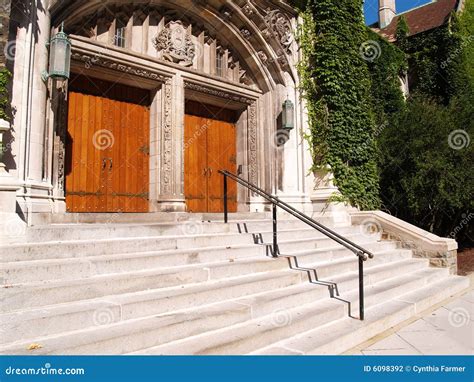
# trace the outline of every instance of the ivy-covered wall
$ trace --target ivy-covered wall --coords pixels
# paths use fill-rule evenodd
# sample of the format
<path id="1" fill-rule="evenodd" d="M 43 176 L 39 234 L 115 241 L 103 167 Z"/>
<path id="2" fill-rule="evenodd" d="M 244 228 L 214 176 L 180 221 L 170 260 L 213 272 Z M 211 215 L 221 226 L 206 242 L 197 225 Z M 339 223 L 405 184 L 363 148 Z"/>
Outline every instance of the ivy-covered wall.
<path id="1" fill-rule="evenodd" d="M 370 91 L 371 81 L 366 63 L 360 53 L 360 47 L 368 38 L 368 32 L 365 26 L 362 11 L 362 0 L 310 0 L 303 5 L 301 16 L 303 21 L 299 34 L 299 42 L 304 57 L 298 68 L 300 76 L 302 93 L 306 100 L 311 133 L 309 137 L 315 166 L 322 167 L 329 165 L 335 177 L 335 183 L 346 201 L 362 209 L 377 209 L 379 205 L 379 184 L 376 165 L 375 124 Z"/>
<path id="2" fill-rule="evenodd" d="M 441 236 L 447 236 L 457 239 L 461 246 L 471 246 L 474 242 L 474 203 L 472 197 L 474 193 L 474 174 L 472 170 L 474 152 L 471 140 L 474 135 L 474 49 L 474 9 L 473 0 L 467 0 L 465 10 L 461 15 L 453 14 L 446 25 L 411 37 L 405 21 L 402 17 L 398 26 L 396 44 L 391 44 L 392 50 L 387 49 L 387 42 L 381 41 L 382 53 L 373 65 L 369 64 L 372 80 L 372 92 L 378 117 L 388 122 L 377 138 L 379 150 L 378 157 L 381 194 L 384 209 L 401 218 Z M 393 96 L 397 85 L 392 78 L 398 67 L 403 70 L 405 56 L 410 82 L 410 94 L 405 103 L 400 104 Z"/>

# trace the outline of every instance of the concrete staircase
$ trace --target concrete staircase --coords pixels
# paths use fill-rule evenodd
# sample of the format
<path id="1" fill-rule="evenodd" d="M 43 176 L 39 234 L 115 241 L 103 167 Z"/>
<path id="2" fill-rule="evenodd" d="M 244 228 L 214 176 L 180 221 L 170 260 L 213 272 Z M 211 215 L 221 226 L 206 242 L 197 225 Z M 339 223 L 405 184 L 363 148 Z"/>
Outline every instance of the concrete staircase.
<path id="1" fill-rule="evenodd" d="M 357 258 L 354 254 L 294 218 L 284 217 L 279 221 L 279 240 L 281 255 L 278 259 L 271 258 L 265 245 L 255 244 L 253 233 L 261 234 L 265 242 L 271 242 L 271 221 L 266 214 L 234 214 L 229 224 L 222 224 L 220 215 L 169 214 L 165 222 L 154 214 L 124 216 L 111 220 L 101 215 L 72 215 L 67 219 L 29 228 L 23 238 L 16 243 L 1 246 L 0 354 L 335 354 L 343 352 L 469 286 L 467 279 L 449 275 L 446 269 L 430 268 L 426 259 L 414 259 L 410 250 L 399 248 L 396 242 L 381 241 L 379 233 L 367 234 L 359 226 L 339 225 L 335 230 L 373 252 L 376 257 L 365 262 L 366 321 L 357 321 L 358 304 Z M 339 296 L 330 297 L 330 292 L 336 285 Z M 330 225 L 330 220 L 316 216 L 317 221 Z"/>

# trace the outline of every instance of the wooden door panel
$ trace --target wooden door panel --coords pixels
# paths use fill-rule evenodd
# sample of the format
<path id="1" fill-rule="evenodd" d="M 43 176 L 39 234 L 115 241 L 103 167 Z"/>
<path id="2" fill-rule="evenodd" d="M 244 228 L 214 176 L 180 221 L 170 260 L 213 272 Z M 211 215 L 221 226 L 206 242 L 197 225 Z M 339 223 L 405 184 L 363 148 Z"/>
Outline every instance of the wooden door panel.
<path id="1" fill-rule="evenodd" d="M 185 120 L 184 150 L 185 156 L 185 195 L 188 212 L 223 212 L 223 183 L 222 176 L 217 172 L 221 169 L 226 169 L 235 173 L 236 143 L 235 124 L 215 120 L 198 116 L 186 115 Z M 236 199 L 236 186 L 235 182 L 229 182 L 229 211 L 236 211 L 237 204 Z"/>
<path id="2" fill-rule="evenodd" d="M 223 203 L 223 176 L 217 172 L 224 169 L 234 173 L 236 172 L 236 142 L 235 125 L 231 123 L 219 121 L 213 121 L 208 130 L 208 167 L 211 169 L 208 184 L 208 212 L 222 212 L 224 208 Z M 236 183 L 232 181 L 228 181 L 228 206 L 229 212 L 235 212 L 237 207 L 236 198 Z"/>
<path id="3" fill-rule="evenodd" d="M 68 211 L 73 212 L 79 212 L 93 210 L 100 205 L 105 192 L 103 188 L 104 184 L 101 179 L 100 170 L 96 162 L 100 155 L 95 147 L 96 111 L 95 99 L 80 93 L 70 93 L 69 102 L 68 131 L 70 143 L 69 147 L 72 151 L 71 158 L 71 171 L 66 176 L 67 193 L 66 194 L 66 202 Z"/>
<path id="4" fill-rule="evenodd" d="M 142 106 L 119 102 L 115 111 L 115 130 L 116 146 L 112 158 L 111 189 L 109 195 L 114 211 L 132 212 L 147 212 L 149 201 L 149 128 L 149 108 Z"/>
<path id="5" fill-rule="evenodd" d="M 185 166 L 184 164 L 185 184 L 184 191 L 187 204 L 187 210 L 190 212 L 205 212 L 207 209 L 207 183 L 205 171 L 207 167 L 206 150 L 207 152 L 206 131 L 206 119 L 197 116 L 185 115 L 185 122 L 184 147 L 184 156 Z"/>
<path id="6" fill-rule="evenodd" d="M 69 107 L 68 122 L 70 170 L 66 175 L 66 198 L 67 210 L 71 212 L 148 212 L 149 166 L 149 108 L 140 102 L 134 103 L 83 93 L 71 90 L 69 94 Z M 117 99 L 143 100 L 143 91 L 130 88 L 118 88 L 112 92 Z"/>

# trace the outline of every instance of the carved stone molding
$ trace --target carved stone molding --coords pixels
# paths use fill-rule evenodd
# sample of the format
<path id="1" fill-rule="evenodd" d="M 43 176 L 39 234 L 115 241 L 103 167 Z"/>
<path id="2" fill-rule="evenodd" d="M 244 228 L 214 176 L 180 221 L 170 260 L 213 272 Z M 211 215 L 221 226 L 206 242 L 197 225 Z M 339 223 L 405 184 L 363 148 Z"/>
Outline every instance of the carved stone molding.
<path id="1" fill-rule="evenodd" d="M 72 52 L 72 60 L 84 62 L 88 69 L 93 66 L 98 66 L 127 73 L 141 77 L 147 78 L 152 80 L 156 80 L 161 82 L 165 82 L 168 78 L 168 77 L 153 71 L 141 68 L 135 66 L 122 64 L 112 60 L 104 58 L 104 57 L 97 55 L 81 53 L 82 52 Z"/>
<path id="2" fill-rule="evenodd" d="M 153 41 L 156 49 L 161 52 L 162 58 L 164 60 L 176 63 L 185 66 L 191 66 L 195 55 L 195 46 L 190 36 L 181 21 L 171 21 L 155 38 Z"/>
<path id="3" fill-rule="evenodd" d="M 185 89 L 193 90 L 199 92 L 226 99 L 246 104 L 252 104 L 254 101 L 250 98 L 240 95 L 230 93 L 226 91 L 214 89 L 203 85 L 185 81 L 184 85 Z"/>
<path id="4" fill-rule="evenodd" d="M 253 102 L 248 108 L 248 154 L 249 176 L 249 181 L 254 184 L 257 184 L 258 178 L 257 153 L 257 102 Z"/>
<path id="5" fill-rule="evenodd" d="M 172 163 L 173 157 L 173 144 L 172 121 L 172 80 L 168 79 L 163 86 L 163 95 L 164 99 L 163 106 L 163 130 L 162 155 L 161 178 L 161 195 L 172 195 L 172 175 L 173 167 Z"/>

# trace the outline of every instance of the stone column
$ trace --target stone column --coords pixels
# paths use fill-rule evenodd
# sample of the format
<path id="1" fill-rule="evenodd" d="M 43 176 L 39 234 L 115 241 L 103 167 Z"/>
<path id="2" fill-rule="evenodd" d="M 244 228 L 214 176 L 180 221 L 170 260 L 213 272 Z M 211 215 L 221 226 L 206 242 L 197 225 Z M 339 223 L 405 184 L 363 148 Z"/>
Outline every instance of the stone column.
<path id="1" fill-rule="evenodd" d="M 21 237 L 25 234 L 26 224 L 20 218 L 16 211 L 16 194 L 20 188 L 20 183 L 5 170 L 5 165 L 2 158 L 4 153 L 3 134 L 9 130 L 10 126 L 9 122 L 2 119 L 0 119 L 0 193 L 0 243 L 5 243 L 12 242 Z"/>
<path id="2" fill-rule="evenodd" d="M 14 57 L 10 58 L 13 69 L 11 103 L 15 113 L 12 123 L 12 130 L 14 134 L 12 145 L 12 154 L 6 164 L 12 175 L 18 178 L 23 188 L 18 194 L 18 203 L 23 214 L 29 218 L 29 214 L 35 212 L 51 212 L 52 206 L 52 186 L 50 177 L 46 170 L 48 160 L 53 154 L 48 140 L 50 135 L 46 128 L 46 106 L 47 88 L 41 77 L 41 73 L 48 68 L 48 50 L 46 44 L 50 38 L 50 19 L 47 0 L 28 2 L 29 8 L 27 13 L 22 13 L 17 7 L 13 7 L 11 23 L 16 22 L 15 28 L 14 43 L 16 48 Z"/>
<path id="3" fill-rule="evenodd" d="M 160 146 L 158 175 L 159 181 L 158 210 L 163 211 L 185 211 L 184 180 L 183 140 L 184 134 L 184 82 L 182 76 L 178 73 L 164 83 L 162 87 L 162 111 L 159 148 Z"/>

